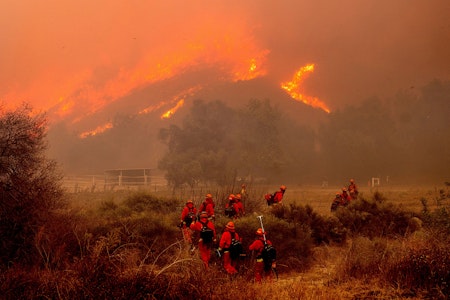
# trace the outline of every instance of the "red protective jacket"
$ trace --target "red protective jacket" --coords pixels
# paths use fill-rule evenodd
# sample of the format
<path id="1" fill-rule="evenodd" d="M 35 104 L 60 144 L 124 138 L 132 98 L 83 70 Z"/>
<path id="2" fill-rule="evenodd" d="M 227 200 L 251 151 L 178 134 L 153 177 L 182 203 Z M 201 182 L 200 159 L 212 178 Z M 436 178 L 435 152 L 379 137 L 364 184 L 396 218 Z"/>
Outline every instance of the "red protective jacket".
<path id="1" fill-rule="evenodd" d="M 203 226 L 206 226 L 213 231 L 213 238 L 215 241 L 216 237 L 216 232 L 215 227 L 213 223 L 214 222 L 206 221 L 206 223 L 202 223 L 201 221 L 197 221 L 197 222 L 191 224 L 190 226 L 191 230 L 197 231 L 199 232 L 202 230 Z"/>
<path id="2" fill-rule="evenodd" d="M 255 251 L 256 257 L 256 258 L 260 258 L 263 250 L 264 248 L 264 239 L 263 237 L 259 237 L 249 246 L 249 250 L 251 251 Z M 267 244 L 272 245 L 271 241 L 267 240 L 266 241 Z"/>
<path id="3" fill-rule="evenodd" d="M 214 212 L 214 204 L 212 200 L 208 200 L 208 199 L 200 205 L 199 209 L 199 213 L 203 212 L 201 211 L 206 211 L 208 215 L 208 217 L 214 217 L 215 213 Z"/>
<path id="4" fill-rule="evenodd" d="M 193 213 L 194 215 L 194 217 L 197 213 L 197 212 L 196 208 L 192 205 L 190 208 L 187 204 L 183 209 L 181 215 L 181 221 L 183 222 L 189 214 L 189 213 Z"/>
<path id="5" fill-rule="evenodd" d="M 225 251 L 230 248 L 232 241 L 232 236 L 231 232 L 227 229 L 225 229 L 224 233 L 223 233 L 219 243 L 219 247 Z M 238 234 L 236 233 L 234 233 L 235 237 L 235 239 L 241 241 L 241 240 Z"/>

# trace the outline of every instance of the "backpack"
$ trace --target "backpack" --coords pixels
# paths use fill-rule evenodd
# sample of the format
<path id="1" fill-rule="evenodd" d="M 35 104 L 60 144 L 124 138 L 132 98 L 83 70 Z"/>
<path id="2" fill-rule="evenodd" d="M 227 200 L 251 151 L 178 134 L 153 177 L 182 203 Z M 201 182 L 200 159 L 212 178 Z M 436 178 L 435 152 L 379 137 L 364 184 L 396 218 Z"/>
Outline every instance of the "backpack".
<path id="1" fill-rule="evenodd" d="M 244 251 L 243 247 L 240 241 L 236 239 L 235 238 L 235 234 L 233 231 L 232 233 L 230 232 L 232 239 L 230 247 L 230 256 L 232 259 L 236 259 L 240 257 L 240 253 L 241 255 Z"/>
<path id="2" fill-rule="evenodd" d="M 276 194 L 266 194 L 264 197 L 267 202 L 268 207 L 269 206 L 275 203 L 274 199 L 274 195 Z"/>
<path id="3" fill-rule="evenodd" d="M 187 227 L 189 227 L 192 222 L 192 221 L 196 220 L 196 216 L 194 212 L 192 211 L 194 210 L 190 210 L 188 214 L 183 221 L 185 222 Z"/>
<path id="4" fill-rule="evenodd" d="M 271 269 L 272 265 L 272 264 L 276 259 L 276 250 L 273 246 L 266 243 L 265 242 L 264 248 L 261 254 L 262 259 L 263 257 L 264 265 L 264 269 L 265 271 L 269 271 Z"/>
<path id="5" fill-rule="evenodd" d="M 224 211 L 225 215 L 229 217 L 233 217 L 235 214 L 236 213 L 234 209 L 234 204 L 229 205 L 231 206 L 226 207 Z"/>
<path id="6" fill-rule="evenodd" d="M 203 241 L 203 243 L 211 243 L 213 240 L 214 235 L 213 230 L 212 230 L 206 226 L 207 223 L 202 223 L 202 228 L 200 232 L 200 237 Z"/>

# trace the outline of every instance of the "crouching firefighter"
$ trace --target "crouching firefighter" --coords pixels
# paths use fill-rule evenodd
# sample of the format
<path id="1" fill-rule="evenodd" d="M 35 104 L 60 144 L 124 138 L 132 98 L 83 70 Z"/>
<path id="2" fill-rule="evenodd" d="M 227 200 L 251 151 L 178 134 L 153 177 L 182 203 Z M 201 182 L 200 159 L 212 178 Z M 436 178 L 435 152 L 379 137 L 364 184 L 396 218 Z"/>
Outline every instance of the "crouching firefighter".
<path id="1" fill-rule="evenodd" d="M 204 211 L 200 212 L 199 221 L 191 223 L 190 228 L 194 231 L 199 232 L 200 236 L 198 243 L 199 253 L 200 251 L 200 257 L 204 264 L 206 269 L 210 268 L 209 267 L 209 262 L 211 258 L 211 253 L 213 246 L 216 242 L 216 231 L 213 222 L 208 220 L 208 213 Z"/>

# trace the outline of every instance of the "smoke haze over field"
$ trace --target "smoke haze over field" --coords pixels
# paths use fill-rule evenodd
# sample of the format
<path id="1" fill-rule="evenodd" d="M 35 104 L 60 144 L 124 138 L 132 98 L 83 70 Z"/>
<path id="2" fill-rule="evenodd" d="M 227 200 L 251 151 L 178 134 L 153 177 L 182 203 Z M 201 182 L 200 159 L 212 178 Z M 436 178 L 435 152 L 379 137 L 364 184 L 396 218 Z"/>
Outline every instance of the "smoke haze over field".
<path id="1" fill-rule="evenodd" d="M 373 96 L 389 97 L 401 90 L 419 87 L 434 79 L 450 80 L 450 2 L 446 0 L 368 0 L 318 1 L 296 0 L 271 1 L 267 0 L 223 1 L 116 1 L 97 1 L 5 0 L 0 3 L 0 32 L 2 39 L 0 50 L 0 102 L 10 108 L 28 101 L 35 109 L 48 112 L 51 122 L 67 126 L 78 133 L 108 128 L 117 113 L 130 114 L 154 113 L 154 119 L 176 106 L 180 114 L 186 107 L 182 104 L 200 95 L 208 100 L 228 100 L 214 94 L 215 87 L 254 81 L 245 87 L 245 97 L 270 98 L 283 82 L 290 81 L 299 69 L 314 63 L 314 71 L 306 75 L 300 86 L 303 100 L 316 99 L 334 112 L 346 105 L 359 103 Z M 271 98 L 280 106 L 291 99 L 287 97 Z M 229 99 L 241 99 L 244 95 L 227 95 Z M 299 101 L 289 105 L 305 106 Z"/>

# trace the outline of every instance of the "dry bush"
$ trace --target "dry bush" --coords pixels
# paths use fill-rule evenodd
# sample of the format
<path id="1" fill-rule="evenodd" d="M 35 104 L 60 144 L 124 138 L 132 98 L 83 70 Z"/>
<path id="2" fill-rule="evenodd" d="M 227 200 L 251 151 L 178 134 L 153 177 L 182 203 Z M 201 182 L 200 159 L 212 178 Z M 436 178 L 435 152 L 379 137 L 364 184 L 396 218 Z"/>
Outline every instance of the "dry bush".
<path id="1" fill-rule="evenodd" d="M 357 237 L 351 241 L 351 245 L 337 268 L 336 277 L 342 280 L 353 278 L 363 279 L 376 277 L 383 273 L 383 271 L 392 255 L 393 251 L 392 247 L 388 243 L 386 239 L 376 238 L 372 240 L 365 237 Z"/>
<path id="2" fill-rule="evenodd" d="M 287 205 L 277 206 L 273 206 L 270 212 L 277 218 L 286 220 L 289 223 L 293 223 L 295 226 L 304 228 L 304 230 L 310 233 L 312 239 L 317 246 L 323 243 L 329 244 L 330 243 L 341 244 L 345 242 L 347 233 L 346 229 L 340 221 L 335 216 L 325 217 L 317 214 L 310 205 L 298 205 L 295 203 Z"/>
<path id="3" fill-rule="evenodd" d="M 431 235 L 426 235 L 420 240 L 415 239 L 408 243 L 406 243 L 401 256 L 391 262 L 388 269 L 385 273 L 385 277 L 388 282 L 392 282 L 403 289 L 408 289 L 417 293 L 426 294 L 426 298 L 447 299 L 450 295 L 450 243 L 448 239 L 434 233 Z"/>
<path id="4" fill-rule="evenodd" d="M 408 233 L 411 233 L 412 227 L 409 226 L 411 218 L 415 216 L 412 212 L 405 211 L 399 206 L 379 199 L 383 199 L 381 195 L 376 194 L 372 200 L 367 200 L 363 198 L 352 202 L 348 207 L 337 209 L 336 216 L 340 221 L 349 231 L 352 236 L 363 236 L 371 238 L 380 237 L 392 237 L 403 236 Z"/>

